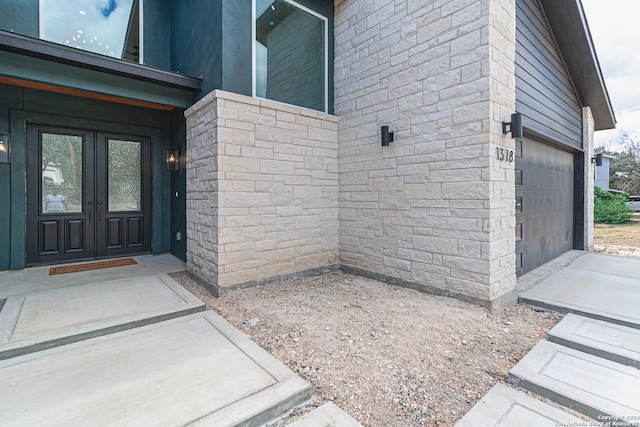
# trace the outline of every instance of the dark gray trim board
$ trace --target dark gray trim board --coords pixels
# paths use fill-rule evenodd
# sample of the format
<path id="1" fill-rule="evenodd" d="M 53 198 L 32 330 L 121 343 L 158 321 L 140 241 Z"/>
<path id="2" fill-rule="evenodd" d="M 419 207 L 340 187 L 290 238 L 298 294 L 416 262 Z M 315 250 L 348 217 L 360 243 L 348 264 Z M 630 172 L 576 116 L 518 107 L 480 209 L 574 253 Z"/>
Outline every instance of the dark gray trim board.
<path id="1" fill-rule="evenodd" d="M 0 50 L 71 66 L 105 73 L 166 86 L 197 92 L 201 90 L 202 79 L 192 77 L 131 62 L 105 56 L 22 35 L 0 30 Z"/>
<path id="2" fill-rule="evenodd" d="M 101 94 L 113 101 L 118 98 L 125 104 L 129 101 L 140 101 L 144 103 L 156 104 L 163 109 L 169 110 L 174 107 L 187 108 L 192 105 L 195 95 L 193 91 L 159 84 L 83 68 L 19 54 L 0 50 L 0 60 L 1 66 L 0 73 L 3 83 L 11 85 L 27 87 L 53 92 L 66 93 L 83 97 L 100 99 Z"/>
<path id="3" fill-rule="evenodd" d="M 526 127 L 527 125 L 526 118 L 523 118 L 523 133 L 524 137 L 530 138 L 559 149 L 572 153 L 585 152 L 581 145 L 579 147 L 572 144 L 571 145 L 559 142 L 559 141 L 554 139 L 547 134 L 544 134 L 530 128 Z"/>

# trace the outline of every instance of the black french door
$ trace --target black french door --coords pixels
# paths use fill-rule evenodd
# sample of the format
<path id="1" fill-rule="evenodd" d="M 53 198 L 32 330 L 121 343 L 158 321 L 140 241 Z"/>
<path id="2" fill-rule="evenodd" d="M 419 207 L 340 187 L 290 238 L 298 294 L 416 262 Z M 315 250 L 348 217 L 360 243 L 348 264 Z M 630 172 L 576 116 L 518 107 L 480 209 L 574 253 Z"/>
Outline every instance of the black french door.
<path id="1" fill-rule="evenodd" d="M 27 265 L 49 264 L 143 253 L 151 251 L 151 178 L 150 139 L 146 137 L 105 133 L 83 130 L 30 125 L 27 131 Z"/>

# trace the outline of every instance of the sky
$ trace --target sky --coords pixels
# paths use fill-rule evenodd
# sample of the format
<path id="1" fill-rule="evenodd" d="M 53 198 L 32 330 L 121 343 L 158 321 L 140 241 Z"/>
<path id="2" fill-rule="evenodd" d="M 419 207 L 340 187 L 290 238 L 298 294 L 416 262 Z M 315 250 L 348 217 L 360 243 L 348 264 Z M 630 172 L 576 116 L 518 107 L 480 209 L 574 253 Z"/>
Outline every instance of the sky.
<path id="1" fill-rule="evenodd" d="M 583 5 L 599 61 L 614 110 L 617 122 L 616 130 L 598 131 L 595 135 L 595 146 L 606 146 L 612 149 L 620 149 L 616 144 L 620 131 L 623 130 L 640 135 L 640 26 L 637 19 L 640 14 L 640 0 L 582 0 Z"/>

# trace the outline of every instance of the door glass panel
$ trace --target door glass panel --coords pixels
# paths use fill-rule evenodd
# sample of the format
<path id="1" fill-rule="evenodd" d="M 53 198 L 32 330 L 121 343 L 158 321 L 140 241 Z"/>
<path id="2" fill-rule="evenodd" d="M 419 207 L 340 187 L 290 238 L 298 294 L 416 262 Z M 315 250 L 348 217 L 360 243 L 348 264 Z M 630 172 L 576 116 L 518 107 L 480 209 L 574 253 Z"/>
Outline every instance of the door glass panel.
<path id="1" fill-rule="evenodd" d="M 521 196 L 516 196 L 516 200 L 515 211 L 517 213 L 522 213 L 523 211 L 523 197 Z"/>
<path id="2" fill-rule="evenodd" d="M 142 143 L 135 141 L 114 140 L 110 139 L 107 143 L 108 159 L 108 169 L 107 173 L 108 185 L 108 212 L 135 211 L 142 211 L 142 205 L 141 163 L 142 147 Z"/>
<path id="3" fill-rule="evenodd" d="M 83 167 L 83 140 L 82 136 L 47 133 L 43 133 L 41 139 L 41 189 L 40 193 L 42 196 L 41 213 L 82 213 Z"/>

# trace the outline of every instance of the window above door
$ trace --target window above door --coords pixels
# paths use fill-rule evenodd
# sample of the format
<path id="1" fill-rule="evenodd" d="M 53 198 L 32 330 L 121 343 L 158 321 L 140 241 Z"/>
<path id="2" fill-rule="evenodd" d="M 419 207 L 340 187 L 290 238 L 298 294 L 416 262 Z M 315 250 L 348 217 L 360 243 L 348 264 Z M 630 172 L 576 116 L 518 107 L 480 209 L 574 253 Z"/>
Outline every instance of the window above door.
<path id="1" fill-rule="evenodd" d="M 253 0 L 253 29 L 254 33 L 253 56 L 253 96 L 265 98 L 322 111 L 328 113 L 328 18 L 291 0 Z"/>
<path id="2" fill-rule="evenodd" d="M 41 39 L 115 58 L 123 59 L 143 64 L 142 39 L 142 2 L 137 0 L 39 0 L 39 35 Z"/>

